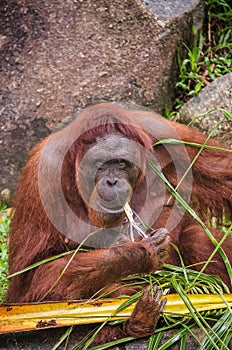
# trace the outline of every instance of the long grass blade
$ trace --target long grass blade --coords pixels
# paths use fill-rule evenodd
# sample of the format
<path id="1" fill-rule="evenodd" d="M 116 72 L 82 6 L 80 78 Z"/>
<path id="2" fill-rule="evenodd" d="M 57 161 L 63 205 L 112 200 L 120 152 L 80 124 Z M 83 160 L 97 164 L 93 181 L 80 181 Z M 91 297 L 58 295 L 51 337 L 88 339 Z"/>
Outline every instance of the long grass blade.
<path id="1" fill-rule="evenodd" d="M 220 254 L 222 258 L 227 269 L 228 274 L 230 278 L 231 283 L 232 285 L 232 270 L 230 262 L 227 256 L 222 248 L 221 249 L 220 243 L 218 243 L 212 234 L 204 223 L 198 216 L 195 212 L 179 194 L 169 182 L 162 172 L 157 168 L 153 162 L 149 161 L 149 163 L 151 167 L 156 174 L 165 185 L 170 192 L 178 201 L 192 217 L 196 219 L 196 220 L 201 226 L 204 230 L 216 248 L 214 252 L 215 254 L 217 250 Z"/>
<path id="2" fill-rule="evenodd" d="M 216 333 L 217 335 L 221 340 L 223 343 L 223 335 L 230 329 L 231 332 L 232 328 L 232 315 L 231 310 L 228 310 L 228 311 L 224 313 L 218 321 L 212 328 L 208 334 L 215 342 L 217 342 L 217 338 L 213 335 Z M 199 350 L 210 350 L 212 345 L 210 341 L 208 336 L 206 337 L 205 337 L 198 349 Z M 226 347 L 226 344 L 223 344 L 224 347 Z"/>
<path id="3" fill-rule="evenodd" d="M 167 139 L 163 139 L 155 143 L 154 146 L 156 146 L 162 144 L 167 144 L 180 145 L 178 144 L 189 146 L 200 148 L 202 147 L 206 149 L 218 150 L 219 151 L 227 152 L 231 153 L 232 151 L 231 149 L 228 149 L 219 147 L 211 146 L 206 144 L 202 144 L 191 142 L 184 141 L 176 139 L 169 138 Z"/>

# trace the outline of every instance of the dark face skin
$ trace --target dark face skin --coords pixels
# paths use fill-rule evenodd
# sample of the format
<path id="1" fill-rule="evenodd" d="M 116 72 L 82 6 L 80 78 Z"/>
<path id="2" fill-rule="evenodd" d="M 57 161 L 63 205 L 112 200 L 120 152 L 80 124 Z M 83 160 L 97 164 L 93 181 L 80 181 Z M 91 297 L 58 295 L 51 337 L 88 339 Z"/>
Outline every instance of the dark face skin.
<path id="1" fill-rule="evenodd" d="M 78 178 L 79 190 L 84 200 L 88 205 L 88 213 L 93 225 L 100 227 L 107 227 L 116 226 L 121 223 L 125 215 L 123 207 L 126 202 L 130 202 L 133 192 L 137 185 L 142 174 L 143 166 L 141 150 L 136 143 L 118 134 L 114 134 L 99 138 L 96 144 L 87 152 L 78 165 Z"/>

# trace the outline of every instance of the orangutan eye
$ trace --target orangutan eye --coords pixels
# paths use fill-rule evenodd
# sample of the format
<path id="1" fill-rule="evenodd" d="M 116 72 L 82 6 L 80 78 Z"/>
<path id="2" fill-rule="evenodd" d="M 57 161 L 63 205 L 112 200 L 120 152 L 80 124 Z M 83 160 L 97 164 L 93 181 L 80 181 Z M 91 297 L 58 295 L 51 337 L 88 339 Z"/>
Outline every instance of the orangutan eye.
<path id="1" fill-rule="evenodd" d="M 95 164 L 96 164 L 97 169 L 100 170 L 102 169 L 104 164 L 103 161 L 99 160 L 97 160 Z"/>
<path id="2" fill-rule="evenodd" d="M 117 165 L 118 169 L 123 170 L 127 167 L 127 165 L 126 161 L 122 160 L 119 160 L 117 163 Z"/>

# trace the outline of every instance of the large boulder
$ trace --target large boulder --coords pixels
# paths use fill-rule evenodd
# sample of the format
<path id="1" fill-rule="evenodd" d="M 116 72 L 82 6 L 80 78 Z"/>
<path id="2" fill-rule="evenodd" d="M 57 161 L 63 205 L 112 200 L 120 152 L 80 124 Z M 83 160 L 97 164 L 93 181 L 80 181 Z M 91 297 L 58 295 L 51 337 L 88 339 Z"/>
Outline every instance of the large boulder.
<path id="1" fill-rule="evenodd" d="M 1 92 L 0 101 L 1 118 L 0 122 L 1 144 L 0 161 L 1 165 L 0 192 L 6 188 L 14 190 L 22 166 L 30 149 L 68 116 L 77 110 L 95 102 L 104 101 L 118 101 L 131 102 L 152 108 L 158 112 L 163 112 L 165 106 L 171 108 L 174 96 L 173 90 L 178 73 L 176 53 L 183 41 L 190 43 L 192 36 L 192 25 L 198 28 L 201 26 L 203 15 L 202 0 L 171 1 L 133 0 L 126 1 L 122 0 L 83 0 L 76 1 L 46 0 L 42 2 L 38 0 L 2 0 L 0 10 L 0 88 Z"/>
<path id="2" fill-rule="evenodd" d="M 208 134 L 216 127 L 212 135 L 212 136 L 221 140 L 229 145 L 232 145 L 232 120 L 226 117 L 224 110 L 232 112 L 232 73 L 230 73 L 217 79 L 209 85 L 203 88 L 198 95 L 192 98 L 187 102 L 183 106 L 180 110 L 180 121 L 186 124 L 191 123 L 195 127 Z M 219 123 L 218 127 L 215 126 Z"/>

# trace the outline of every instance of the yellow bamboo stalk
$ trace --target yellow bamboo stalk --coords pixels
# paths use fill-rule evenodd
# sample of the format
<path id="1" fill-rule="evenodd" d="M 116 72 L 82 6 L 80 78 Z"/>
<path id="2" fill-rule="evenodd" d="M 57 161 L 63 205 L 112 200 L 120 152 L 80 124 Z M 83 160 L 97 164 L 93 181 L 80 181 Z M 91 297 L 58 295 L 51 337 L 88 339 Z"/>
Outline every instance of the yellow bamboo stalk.
<path id="1" fill-rule="evenodd" d="M 0 305 L 0 333 L 8 333 L 13 332 L 34 330 L 38 329 L 96 323 L 101 323 L 107 320 L 125 320 L 130 316 L 135 306 L 135 302 L 119 312 L 116 310 L 129 299 L 101 299 L 103 300 L 91 301 L 60 302 L 34 303 L 18 305 Z M 223 296 L 208 294 L 188 295 L 190 301 L 198 311 L 207 311 L 225 308 L 229 306 L 232 307 L 232 294 L 224 294 Z M 189 313 L 189 312 L 183 301 L 178 294 L 171 294 L 166 296 L 167 302 L 164 308 L 163 313 L 171 315 L 184 315 Z"/>

